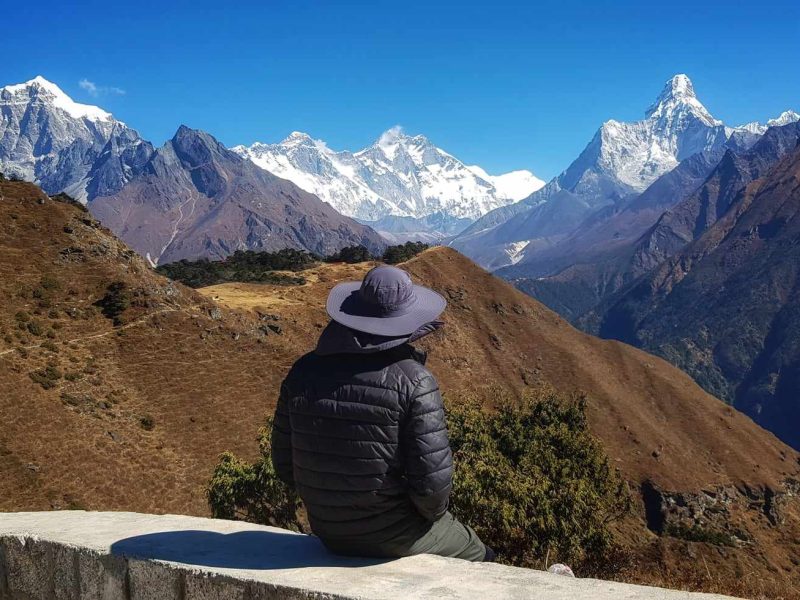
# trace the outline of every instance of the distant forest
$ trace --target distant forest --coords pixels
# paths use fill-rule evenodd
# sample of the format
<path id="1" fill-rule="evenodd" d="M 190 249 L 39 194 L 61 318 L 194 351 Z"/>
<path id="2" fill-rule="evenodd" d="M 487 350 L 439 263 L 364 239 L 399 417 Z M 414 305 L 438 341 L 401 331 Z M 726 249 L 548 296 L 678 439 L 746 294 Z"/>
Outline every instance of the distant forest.
<path id="1" fill-rule="evenodd" d="M 321 262 L 344 262 L 352 264 L 369 261 L 380 261 L 390 264 L 396 264 L 407 260 L 427 249 L 429 245 L 419 242 L 408 242 L 401 245 L 391 246 L 380 256 L 372 256 L 364 246 L 352 246 L 344 248 L 335 254 L 325 257 L 316 256 L 308 252 L 294 249 L 284 249 L 274 252 L 238 251 L 223 260 L 215 261 L 200 259 L 195 261 L 183 260 L 159 266 L 155 270 L 164 276 L 193 288 L 197 288 L 229 282 L 260 283 L 278 285 L 302 285 L 307 280 L 299 273 Z"/>

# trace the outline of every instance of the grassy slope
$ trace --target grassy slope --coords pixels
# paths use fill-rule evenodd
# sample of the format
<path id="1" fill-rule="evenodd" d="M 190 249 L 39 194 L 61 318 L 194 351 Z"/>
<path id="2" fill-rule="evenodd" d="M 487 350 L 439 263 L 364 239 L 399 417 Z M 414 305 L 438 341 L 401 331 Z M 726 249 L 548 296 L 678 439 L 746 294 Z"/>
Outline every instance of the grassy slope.
<path id="1" fill-rule="evenodd" d="M 203 488 L 218 454 L 226 448 L 246 457 L 256 454 L 255 433 L 265 413 L 273 408 L 278 384 L 296 357 L 310 349 L 327 319 L 322 306 L 327 292 L 338 280 L 359 278 L 369 265 L 323 265 L 305 274 L 309 283 L 297 287 L 227 284 L 195 292 L 160 277 L 77 207 L 49 200 L 29 184 L 0 183 L 0 388 L 0 491 L 0 510 L 84 507 L 96 509 L 207 514 Z M 416 278 L 440 291 L 449 299 L 445 330 L 424 341 L 445 393 L 496 383 L 519 390 L 544 380 L 563 390 L 586 390 L 590 395 L 589 415 L 593 431 L 603 440 L 613 461 L 634 484 L 651 477 L 666 489 L 694 491 L 728 483 L 751 487 L 772 486 L 797 472 L 797 455 L 744 417 L 700 390 L 688 377 L 661 360 L 624 345 L 592 338 L 575 330 L 557 315 L 449 249 L 433 249 L 404 265 Z M 655 538 L 638 518 L 624 525 L 621 532 L 641 561 L 632 579 L 713 588 L 685 561 L 687 549 L 698 546 L 717 577 L 727 576 L 717 589 L 732 589 L 735 572 L 770 578 L 800 556 L 796 547 L 798 516 L 792 504 L 781 528 L 769 528 L 755 511 L 740 516 L 742 525 L 754 530 L 755 547 L 726 550 Z M 136 294 L 118 329 L 93 306 L 112 281 L 124 281 Z M 50 365 L 71 376 L 45 390 L 29 374 Z M 41 336 L 20 329 L 16 315 L 22 310 L 41 324 Z M 154 420 L 153 430 L 143 427 L 142 416 Z M 57 283 L 43 290 L 43 274 Z M 279 324 L 280 335 L 265 327 Z"/>

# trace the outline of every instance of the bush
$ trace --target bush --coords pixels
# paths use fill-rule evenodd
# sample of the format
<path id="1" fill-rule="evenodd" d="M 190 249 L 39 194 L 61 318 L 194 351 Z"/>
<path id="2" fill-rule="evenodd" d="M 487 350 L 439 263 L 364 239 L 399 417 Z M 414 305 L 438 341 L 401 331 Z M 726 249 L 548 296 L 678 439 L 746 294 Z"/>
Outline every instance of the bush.
<path id="1" fill-rule="evenodd" d="M 356 246 L 351 246 L 343 248 L 338 252 L 326 258 L 326 262 L 344 262 L 350 264 L 354 264 L 373 260 L 372 256 L 367 248 L 361 245 Z"/>
<path id="2" fill-rule="evenodd" d="M 219 464 L 215 467 L 207 492 L 212 515 L 217 518 L 247 521 L 275 526 L 297 531 L 305 531 L 298 514 L 300 504 L 299 497 L 278 478 L 271 463 L 271 438 L 272 420 L 268 419 L 266 426 L 259 431 L 258 435 L 260 458 L 252 464 L 238 458 L 229 452 L 222 453 Z"/>
<path id="3" fill-rule="evenodd" d="M 52 341 L 50 340 L 45 340 L 41 345 L 41 347 L 54 353 L 59 353 L 59 349 L 57 345 Z"/>
<path id="4" fill-rule="evenodd" d="M 36 383 L 40 385 L 45 389 L 50 389 L 56 386 L 59 379 L 61 379 L 63 375 L 57 367 L 51 365 L 41 369 L 40 369 L 29 374 L 30 378 Z"/>
<path id="5" fill-rule="evenodd" d="M 106 295 L 95 304 L 101 308 L 102 314 L 113 321 L 115 326 L 122 324 L 121 316 L 123 312 L 129 308 L 131 303 L 131 299 L 130 292 L 125 282 L 119 281 L 110 284 L 107 288 Z"/>
<path id="6" fill-rule="evenodd" d="M 41 278 L 40 283 L 40 287 L 46 290 L 56 290 L 60 288 L 60 284 L 58 280 L 54 276 L 50 275 L 46 275 Z"/>
<path id="7" fill-rule="evenodd" d="M 509 564 L 541 567 L 544 560 L 593 565 L 592 572 L 599 573 L 616 558 L 617 550 L 613 544 L 609 525 L 629 512 L 630 500 L 626 485 L 610 466 L 599 443 L 588 431 L 584 398 L 563 398 L 553 391 L 545 390 L 516 401 L 503 394 L 497 394 L 496 410 L 487 413 L 477 397 L 461 397 L 447 402 L 450 439 L 455 461 L 455 470 L 451 509 L 458 518 L 472 526 L 486 543 L 498 552 L 500 561 Z M 299 530 L 298 499 L 276 476 L 270 460 L 270 423 L 259 432 L 260 457 L 253 465 L 229 453 L 222 454 L 207 491 L 213 515 L 220 518 L 239 519 Z"/>
<path id="8" fill-rule="evenodd" d="M 448 402 L 450 439 L 456 467 L 450 507 L 455 516 L 472 526 L 483 540 L 498 553 L 503 562 L 523 566 L 541 566 L 544 560 L 574 564 L 607 562 L 605 557 L 615 552 L 609 525 L 629 512 L 631 505 L 626 485 L 610 465 L 599 442 L 590 434 L 585 415 L 585 397 L 563 398 L 551 390 L 543 390 L 516 401 L 503 394 L 497 394 L 496 411 L 486 414 L 477 398 L 461 398 L 457 402 Z"/>
<path id="9" fill-rule="evenodd" d="M 392 246 L 388 247 L 384 253 L 382 260 L 388 264 L 395 264 L 407 261 L 423 251 L 429 248 L 429 245 L 421 242 L 406 242 L 405 244 Z"/>
<path id="10" fill-rule="evenodd" d="M 71 205 L 79 209 L 81 212 L 88 213 L 88 209 L 87 206 L 81 203 L 70 196 L 63 192 L 61 192 L 51 197 L 51 200 L 60 202 Z"/>
<path id="11" fill-rule="evenodd" d="M 693 542 L 701 542 L 719 546 L 735 547 L 735 543 L 734 539 L 729 533 L 707 529 L 697 525 L 687 525 L 683 523 L 667 524 L 664 531 L 665 535 Z"/>
<path id="12" fill-rule="evenodd" d="M 152 431 L 155 427 L 155 419 L 151 414 L 146 414 L 139 417 L 139 423 L 141 427 L 147 431 Z"/>
<path id="13" fill-rule="evenodd" d="M 27 329 L 31 334 L 36 336 L 40 336 L 44 333 L 44 329 L 40 321 L 35 320 L 27 322 Z"/>

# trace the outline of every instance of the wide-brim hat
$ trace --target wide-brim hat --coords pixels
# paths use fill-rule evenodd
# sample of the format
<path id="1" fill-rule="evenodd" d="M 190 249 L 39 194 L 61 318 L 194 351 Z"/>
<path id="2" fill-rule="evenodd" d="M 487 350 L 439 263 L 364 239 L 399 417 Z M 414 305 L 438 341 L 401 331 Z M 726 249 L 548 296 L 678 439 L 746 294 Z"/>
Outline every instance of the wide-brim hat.
<path id="1" fill-rule="evenodd" d="M 413 283 L 409 275 L 401 269 L 387 265 L 381 265 L 370 270 L 362 281 L 340 283 L 332 289 L 327 299 L 326 308 L 328 315 L 337 322 L 354 330 L 377 335 L 392 337 L 412 334 L 422 326 L 436 319 L 446 308 L 446 301 L 441 295 L 430 289 Z"/>

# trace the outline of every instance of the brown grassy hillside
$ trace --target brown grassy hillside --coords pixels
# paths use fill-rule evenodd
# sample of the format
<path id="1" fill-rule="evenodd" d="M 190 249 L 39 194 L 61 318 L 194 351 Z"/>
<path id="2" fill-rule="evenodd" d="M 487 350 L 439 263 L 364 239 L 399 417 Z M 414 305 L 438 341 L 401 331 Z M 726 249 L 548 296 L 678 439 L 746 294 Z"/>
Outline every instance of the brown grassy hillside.
<path id="1" fill-rule="evenodd" d="M 0 190 L 0 384 L 0 510 L 82 507 L 93 509 L 208 514 L 203 489 L 219 453 L 228 449 L 246 457 L 256 454 L 255 432 L 274 403 L 280 381 L 296 357 L 310 349 L 326 321 L 322 301 L 335 281 L 359 278 L 370 265 L 322 265 L 305 274 L 309 283 L 296 287 L 225 284 L 195 292 L 158 276 L 138 257 L 77 206 L 49 199 L 30 184 L 2 182 Z M 404 265 L 417 279 L 447 296 L 446 329 L 425 341 L 431 365 L 447 395 L 495 383 L 518 391 L 546 382 L 561 390 L 587 392 L 592 431 L 604 441 L 607 452 L 632 485 L 639 515 L 621 526 L 618 536 L 636 558 L 624 576 L 641 581 L 753 594 L 761 589 L 789 596 L 798 580 L 800 516 L 794 499 L 785 494 L 787 480 L 797 479 L 798 455 L 748 419 L 702 391 L 687 376 L 661 360 L 628 346 L 583 335 L 549 310 L 449 249 L 430 250 Z M 664 522 L 696 522 L 696 531 L 722 531 L 733 544 L 701 543 L 659 534 Z M 97 303 L 107 296 L 110 283 L 124 283 L 125 307 L 115 324 Z"/>

